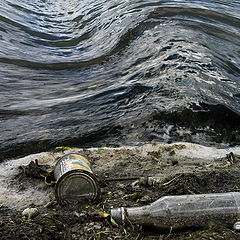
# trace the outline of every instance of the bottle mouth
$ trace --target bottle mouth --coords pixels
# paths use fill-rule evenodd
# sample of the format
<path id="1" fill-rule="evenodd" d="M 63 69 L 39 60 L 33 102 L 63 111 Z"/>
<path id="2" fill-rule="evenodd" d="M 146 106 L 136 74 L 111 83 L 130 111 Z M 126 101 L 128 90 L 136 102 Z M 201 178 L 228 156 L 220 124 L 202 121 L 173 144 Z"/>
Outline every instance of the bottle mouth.
<path id="1" fill-rule="evenodd" d="M 125 208 L 123 207 L 119 207 L 121 208 L 117 208 L 111 209 L 111 216 L 116 222 L 116 223 L 124 225 L 125 224 L 126 216 Z"/>

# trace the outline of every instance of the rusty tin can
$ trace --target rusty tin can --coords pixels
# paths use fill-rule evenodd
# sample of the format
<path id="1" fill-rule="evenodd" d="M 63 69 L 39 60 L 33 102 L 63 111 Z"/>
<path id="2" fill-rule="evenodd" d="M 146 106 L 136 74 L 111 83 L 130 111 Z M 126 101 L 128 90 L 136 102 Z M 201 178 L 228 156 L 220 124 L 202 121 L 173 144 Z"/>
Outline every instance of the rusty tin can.
<path id="1" fill-rule="evenodd" d="M 71 204 L 71 203 L 87 201 L 91 200 L 95 200 L 99 197 L 100 193 L 100 189 L 98 179 L 93 173 L 91 169 L 91 165 L 88 159 L 80 154 L 74 153 L 63 155 L 56 164 L 54 171 L 54 175 L 57 182 L 55 188 L 55 193 L 57 201 L 61 204 Z"/>

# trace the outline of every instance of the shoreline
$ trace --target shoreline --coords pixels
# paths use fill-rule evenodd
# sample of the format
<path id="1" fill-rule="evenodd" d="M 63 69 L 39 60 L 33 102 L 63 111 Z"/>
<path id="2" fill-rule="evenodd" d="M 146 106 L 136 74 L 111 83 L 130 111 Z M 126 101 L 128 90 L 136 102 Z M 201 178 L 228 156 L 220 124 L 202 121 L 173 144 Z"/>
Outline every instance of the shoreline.
<path id="1" fill-rule="evenodd" d="M 148 229 L 138 226 L 126 227 L 113 225 L 108 214 L 111 207 L 117 207 L 124 206 L 129 207 L 146 205 L 163 196 L 220 192 L 231 192 L 240 190 L 240 178 L 239 174 L 240 158 L 238 147 L 231 149 L 234 157 L 233 161 L 228 157 L 229 149 L 221 149 L 206 147 L 200 145 L 187 143 L 175 143 L 173 144 L 148 144 L 134 147 L 75 149 L 57 152 L 50 152 L 35 154 L 0 164 L 1 171 L 9 177 L 0 180 L 2 193 L 0 199 L 0 211 L 1 215 L 0 226 L 0 239 L 111 239 L 213 239 L 240 239 L 240 233 L 233 231 L 231 226 L 224 224 L 212 225 L 205 229 L 188 229 L 181 231 L 174 229 L 165 231 Z M 38 159 L 39 163 L 53 167 L 57 157 L 70 152 L 78 152 L 89 157 L 92 163 L 93 172 L 100 178 L 127 177 L 153 177 L 158 184 L 134 181 L 113 182 L 102 188 L 101 200 L 95 203 L 88 203 L 62 207 L 55 201 L 54 188 L 46 186 L 42 179 L 29 178 L 20 171 L 19 167 L 28 165 L 30 161 Z M 28 219 L 22 217 L 22 211 L 28 207 L 38 208 L 39 215 Z"/>

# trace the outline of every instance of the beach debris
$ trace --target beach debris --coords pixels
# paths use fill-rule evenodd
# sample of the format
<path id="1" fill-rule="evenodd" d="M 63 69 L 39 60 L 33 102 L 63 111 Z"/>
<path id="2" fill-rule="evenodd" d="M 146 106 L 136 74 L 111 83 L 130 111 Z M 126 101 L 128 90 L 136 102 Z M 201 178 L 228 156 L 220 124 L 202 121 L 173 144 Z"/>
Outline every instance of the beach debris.
<path id="1" fill-rule="evenodd" d="M 149 176 L 147 177 L 141 177 L 139 180 L 138 184 L 141 186 L 147 186 L 145 187 L 150 186 L 154 186 L 158 184 L 160 184 L 160 180 L 156 178 Z"/>
<path id="2" fill-rule="evenodd" d="M 127 208 L 123 207 L 111 209 L 111 217 L 119 224 L 125 225 L 127 224 L 134 225 L 132 224 L 150 226 L 162 229 L 195 227 L 206 227 L 213 221 L 218 221 L 230 224 L 234 224 L 235 220 L 240 217 L 240 192 L 230 192 L 228 193 L 220 193 L 204 194 L 188 195 L 166 196 L 159 199 L 151 204 L 140 207 Z M 240 227 L 239 222 L 233 226 L 236 230 Z"/>
<path id="3" fill-rule="evenodd" d="M 230 152 L 230 153 L 226 155 L 227 160 L 227 164 L 225 165 L 229 166 L 233 165 L 236 161 L 235 157 L 233 153 L 234 152 Z"/>
<path id="4" fill-rule="evenodd" d="M 35 161 L 31 161 L 28 165 L 24 166 L 20 166 L 21 174 L 29 178 L 36 179 L 40 179 L 40 178 L 44 179 L 45 184 L 49 186 L 54 186 L 56 183 L 53 170 L 49 165 L 39 165 L 37 158 Z"/>
<path id="5" fill-rule="evenodd" d="M 89 160 L 84 156 L 80 154 L 76 153 L 71 153 L 65 155 L 59 159 L 55 166 L 54 170 L 54 174 L 56 181 L 55 190 L 55 194 L 57 201 L 61 204 L 66 204 L 80 202 L 93 201 L 98 199 L 100 195 L 100 186 L 99 181 L 93 173 L 91 169 L 91 164 Z"/>
<path id="6" fill-rule="evenodd" d="M 48 171 L 47 169 L 47 174 L 48 175 L 44 176 L 44 181 L 46 185 L 51 186 L 55 186 L 56 182 L 55 176 L 54 175 L 54 171 L 53 169 L 49 169 Z"/>
<path id="7" fill-rule="evenodd" d="M 35 161 L 31 161 L 27 166 L 22 166 L 20 167 L 23 172 L 24 175 L 28 177 L 35 178 L 43 178 L 47 176 L 48 174 L 47 170 L 43 168 L 46 167 L 42 165 L 40 166 L 37 159 Z"/>
<path id="8" fill-rule="evenodd" d="M 38 209 L 36 208 L 27 208 L 23 210 L 22 215 L 23 217 L 27 217 L 29 219 L 38 215 L 39 213 Z"/>
<path id="9" fill-rule="evenodd" d="M 43 178 L 46 185 L 51 186 L 55 186 L 55 194 L 57 202 L 63 205 L 65 204 L 72 203 L 92 201 L 98 200 L 100 196 L 101 191 L 100 187 L 104 187 L 108 186 L 108 183 L 115 182 L 135 181 L 136 186 L 142 177 L 134 176 L 119 177 L 115 177 L 111 178 L 107 177 L 99 179 L 94 175 L 91 169 L 91 164 L 88 158 L 78 153 L 70 153 L 64 155 L 58 159 L 54 169 L 49 167 L 51 166 L 39 165 L 37 159 L 34 161 L 32 161 L 26 166 L 21 167 L 24 175 L 31 178 Z M 145 177 L 149 185 L 152 186 L 154 181 L 151 177 L 149 178 Z M 133 198 L 137 199 L 142 196 L 134 195 Z M 49 203 L 45 205 L 47 208 L 53 204 Z M 120 194 L 119 190 L 117 196 Z"/>

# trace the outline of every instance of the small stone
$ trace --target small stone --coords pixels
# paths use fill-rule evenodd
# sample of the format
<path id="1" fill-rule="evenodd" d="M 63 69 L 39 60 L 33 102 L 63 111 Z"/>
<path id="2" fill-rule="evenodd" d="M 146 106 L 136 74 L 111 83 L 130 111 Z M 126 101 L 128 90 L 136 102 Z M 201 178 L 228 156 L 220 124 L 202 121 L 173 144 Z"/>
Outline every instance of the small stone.
<path id="1" fill-rule="evenodd" d="M 148 185 L 148 177 L 141 177 L 139 180 L 139 185 L 146 186 Z"/>
<path id="2" fill-rule="evenodd" d="M 237 231 L 240 231 L 240 221 L 239 221 L 235 223 L 233 229 Z"/>
<path id="3" fill-rule="evenodd" d="M 100 230 L 102 228 L 101 225 L 94 225 L 93 228 L 97 230 Z"/>
<path id="4" fill-rule="evenodd" d="M 25 216 L 29 218 L 37 216 L 39 213 L 38 209 L 36 208 L 26 208 L 24 211 L 23 209 L 22 216 Z"/>
<path id="5" fill-rule="evenodd" d="M 114 193 L 118 196 L 123 196 L 124 194 L 125 193 L 121 190 L 117 191 Z"/>
<path id="6" fill-rule="evenodd" d="M 153 186 L 155 181 L 153 177 L 148 177 L 148 186 Z"/>
<path id="7" fill-rule="evenodd" d="M 140 199 L 141 204 L 142 203 L 150 203 L 151 202 L 151 198 L 147 195 L 145 196 Z"/>

